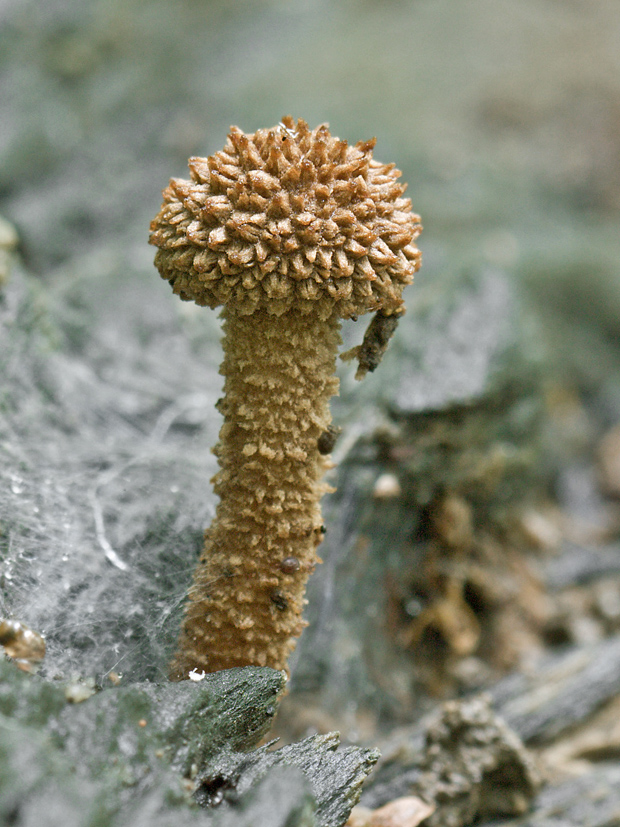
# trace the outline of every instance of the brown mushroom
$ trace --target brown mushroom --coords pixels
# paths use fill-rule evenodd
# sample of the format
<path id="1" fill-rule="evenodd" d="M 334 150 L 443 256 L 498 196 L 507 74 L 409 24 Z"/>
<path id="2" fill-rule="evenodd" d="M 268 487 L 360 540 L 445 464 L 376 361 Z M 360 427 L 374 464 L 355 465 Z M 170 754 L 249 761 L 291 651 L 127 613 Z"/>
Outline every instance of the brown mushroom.
<path id="1" fill-rule="evenodd" d="M 331 135 L 326 124 L 311 130 L 305 122 L 287 117 L 278 126 L 248 134 L 233 126 L 224 149 L 210 157 L 189 160 L 191 180 L 172 179 L 164 194 L 164 204 L 151 225 L 150 243 L 158 247 L 154 262 L 180 298 L 213 308 L 223 305 L 224 396 L 217 406 L 225 419 L 215 451 L 221 467 L 213 482 L 220 499 L 193 582 L 177 652 L 172 665 L 172 678 L 183 679 L 194 669 L 208 671 L 253 664 L 283 669 L 302 629 L 305 582 L 318 560 L 316 549 L 323 537 L 319 498 L 328 488 L 321 480 L 329 463 L 323 434 L 330 432 L 329 400 L 339 389 L 334 367 L 340 340 L 340 320 L 376 310 L 382 318 L 375 348 L 360 372 L 373 368 L 391 323 L 383 321 L 403 313 L 402 291 L 420 265 L 420 253 L 413 242 L 422 228 L 393 166 L 372 159 L 373 140 L 352 145 Z"/>

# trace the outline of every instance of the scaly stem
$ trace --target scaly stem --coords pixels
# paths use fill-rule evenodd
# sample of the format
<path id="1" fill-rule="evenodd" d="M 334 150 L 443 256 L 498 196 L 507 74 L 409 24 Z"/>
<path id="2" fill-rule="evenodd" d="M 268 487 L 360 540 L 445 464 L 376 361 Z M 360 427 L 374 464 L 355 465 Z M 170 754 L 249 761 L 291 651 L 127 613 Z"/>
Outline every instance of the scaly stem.
<path id="1" fill-rule="evenodd" d="M 322 538 L 320 498 L 328 488 L 321 480 L 330 460 L 320 454 L 317 443 L 330 424 L 329 400 L 338 391 L 338 380 L 334 376 L 337 350 L 340 343 L 339 320 L 334 313 L 326 319 L 292 310 L 278 317 L 261 310 L 242 317 L 228 307 L 224 309 L 224 398 L 217 404 L 225 419 L 215 451 L 221 468 L 214 479 L 214 489 L 220 498 L 214 520 L 205 533 L 205 546 L 196 571 L 177 652 L 171 667 L 171 677 L 183 680 L 192 669 L 211 671 L 253 664 L 285 669 L 288 656 L 305 624 L 302 618 L 305 584 L 318 559 L 315 551 Z"/>

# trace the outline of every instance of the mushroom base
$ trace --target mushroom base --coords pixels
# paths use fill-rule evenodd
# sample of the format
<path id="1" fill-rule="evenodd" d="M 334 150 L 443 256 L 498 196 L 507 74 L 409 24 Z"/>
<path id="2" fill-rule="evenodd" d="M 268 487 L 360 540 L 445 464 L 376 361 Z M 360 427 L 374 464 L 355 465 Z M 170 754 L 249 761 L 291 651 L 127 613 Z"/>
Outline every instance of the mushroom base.
<path id="1" fill-rule="evenodd" d="M 331 462 L 319 449 L 320 439 L 330 425 L 329 399 L 339 390 L 334 368 L 340 339 L 340 321 L 334 313 L 326 319 L 292 310 L 278 317 L 261 310 L 245 317 L 224 308 L 224 398 L 217 404 L 225 419 L 215 451 L 221 468 L 212 482 L 220 499 L 214 520 L 205 533 L 205 546 L 196 570 L 177 651 L 171 666 L 171 678 L 181 680 L 195 669 L 209 672 L 246 665 L 265 665 L 282 670 L 305 624 L 302 618 L 306 580 L 319 560 L 316 551 L 323 533 L 319 498 L 330 488 L 321 480 Z"/>

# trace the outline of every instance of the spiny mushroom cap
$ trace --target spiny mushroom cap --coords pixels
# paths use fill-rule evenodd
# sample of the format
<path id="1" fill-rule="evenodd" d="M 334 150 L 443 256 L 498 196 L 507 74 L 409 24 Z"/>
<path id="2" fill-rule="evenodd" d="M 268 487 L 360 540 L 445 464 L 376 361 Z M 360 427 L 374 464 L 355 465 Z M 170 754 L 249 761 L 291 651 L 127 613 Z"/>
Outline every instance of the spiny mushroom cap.
<path id="1" fill-rule="evenodd" d="M 336 311 L 343 319 L 379 309 L 388 314 L 400 311 L 403 302 L 400 294 L 420 265 L 420 254 L 414 242 L 421 230 L 418 216 L 412 213 L 410 200 L 402 197 L 406 186 L 398 182 L 401 172 L 372 158 L 375 139 L 351 146 L 330 134 L 326 123 L 311 131 L 305 121 L 286 117 L 280 125 L 248 135 L 233 126 L 223 150 L 208 158 L 191 158 L 189 164 L 191 180 L 172 179 L 165 191 L 161 210 L 151 224 L 150 243 L 158 247 L 154 263 L 181 298 L 214 308 L 225 303 L 244 316 L 260 309 L 279 316 L 293 307 L 327 317 Z"/>

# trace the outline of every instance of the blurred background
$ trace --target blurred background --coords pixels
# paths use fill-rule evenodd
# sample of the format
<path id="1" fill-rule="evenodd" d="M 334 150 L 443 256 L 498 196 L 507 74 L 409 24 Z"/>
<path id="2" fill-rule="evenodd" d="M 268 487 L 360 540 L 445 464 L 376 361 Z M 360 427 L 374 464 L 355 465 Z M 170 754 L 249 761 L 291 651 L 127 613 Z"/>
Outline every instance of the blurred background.
<path id="1" fill-rule="evenodd" d="M 153 268 L 147 230 L 169 177 L 187 177 L 187 156 L 212 154 L 223 146 L 231 123 L 249 132 L 276 124 L 284 114 L 330 124 L 332 133 L 352 142 L 377 136 L 376 157 L 401 169 L 415 210 L 422 216 L 423 266 L 407 296 L 413 320 L 400 334 L 391 368 L 377 372 L 360 398 L 348 373 L 335 412 L 350 423 L 338 460 L 381 419 L 381 413 L 360 412 L 357 400 L 388 396 L 404 417 L 473 401 L 491 418 L 507 410 L 485 391 L 494 351 L 543 371 L 534 393 L 554 415 L 575 473 L 557 475 L 557 451 L 529 454 L 527 475 L 502 495 L 505 504 L 536 482 L 547 501 L 559 497 L 593 529 L 586 539 L 615 536 L 617 516 L 600 515 L 620 493 L 620 471 L 610 471 L 610 501 L 601 504 L 594 459 L 599 442 L 620 423 L 620 7 L 615 0 L 233 0 L 0 0 L 0 277 L 4 327 L 0 344 L 3 482 L 0 512 L 4 611 L 48 635 L 47 673 L 163 679 L 201 531 L 214 509 L 208 480 L 216 467 L 209 453 L 220 424 L 210 405 L 219 395 L 217 321 L 215 315 L 179 302 Z M 296 667 L 300 691 L 332 686 L 318 701 L 337 725 L 350 697 L 376 706 L 377 691 L 391 695 L 386 714 L 412 713 L 411 667 L 403 672 L 401 685 L 381 689 L 382 661 L 351 689 L 350 675 L 361 649 L 343 645 L 349 634 L 340 606 L 331 629 L 344 625 L 334 657 L 348 669 L 315 664 L 310 636 Z M 442 478 L 425 494 L 410 494 L 394 470 L 411 455 L 392 450 L 400 439 L 384 432 L 378 465 L 391 473 L 381 490 L 362 483 L 377 499 L 401 496 L 422 510 L 408 528 L 408 544 L 449 482 Z M 391 639 L 410 654 L 419 633 L 407 626 L 427 598 L 408 586 L 387 599 Z M 335 548 L 348 546 L 337 527 L 340 513 L 363 508 L 344 484 L 341 498 L 325 505 Z M 425 389 L 422 400 L 394 400 L 404 362 L 419 366 L 410 381 Z M 448 316 L 429 317 L 436 299 L 462 308 L 456 339 Z M 379 543 L 402 547 L 390 532 L 401 517 L 385 512 Z M 339 578 L 330 559 L 329 529 L 321 594 Z M 527 321 L 509 307 L 499 284 L 518 297 Z M 408 485 L 434 474 L 432 465 L 411 472 Z M 544 519 L 532 533 L 552 534 L 558 526 Z M 529 434 L 532 417 L 520 406 L 521 429 Z M 449 354 L 442 351 L 443 330 L 454 336 Z M 348 735 L 355 739 L 360 721 L 354 714 Z M 620 442 L 607 446 L 617 459 Z M 478 605 L 469 592 L 469 613 Z"/>
<path id="2" fill-rule="evenodd" d="M 90 246 L 107 243 L 149 251 L 141 243 L 168 176 L 184 176 L 189 154 L 209 155 L 222 146 L 230 123 L 249 131 L 277 123 L 284 113 L 306 119 L 311 126 L 327 120 L 336 135 L 351 141 L 377 136 L 376 156 L 401 168 L 416 210 L 424 216 L 425 280 L 437 277 L 450 261 L 483 258 L 529 277 L 550 304 L 568 304 L 578 291 L 583 315 L 605 316 L 612 328 L 618 311 L 618 289 L 608 282 L 604 301 L 593 295 L 618 261 L 617 215 L 620 204 L 620 16 L 616 2 L 532 0 L 528 2 L 425 0 L 297 0 L 241 0 L 237 2 L 108 0 L 30 2 L 5 0 L 0 5 L 1 69 L 0 208 L 19 230 L 23 255 L 31 268 L 42 274 Z"/>

